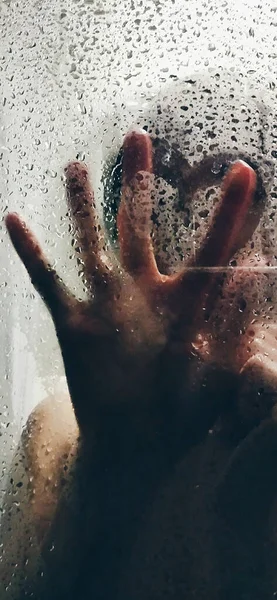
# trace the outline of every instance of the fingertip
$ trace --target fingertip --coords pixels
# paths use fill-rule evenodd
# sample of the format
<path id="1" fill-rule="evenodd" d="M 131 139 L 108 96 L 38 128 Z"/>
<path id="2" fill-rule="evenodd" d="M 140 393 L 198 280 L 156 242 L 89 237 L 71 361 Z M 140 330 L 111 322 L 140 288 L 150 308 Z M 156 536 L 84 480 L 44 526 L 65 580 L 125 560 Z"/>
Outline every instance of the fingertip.
<path id="1" fill-rule="evenodd" d="M 77 161 L 72 161 L 67 164 L 64 170 L 65 176 L 65 183 L 67 199 L 70 207 L 74 212 L 76 208 L 83 214 L 87 206 L 92 204 L 93 198 L 93 189 L 90 182 L 88 168 L 85 163 Z"/>
<path id="2" fill-rule="evenodd" d="M 88 168 L 86 164 L 82 162 L 76 161 L 72 161 L 68 162 L 64 169 L 65 179 L 66 177 L 66 183 L 69 184 L 75 181 L 81 180 L 88 179 Z"/>
<path id="3" fill-rule="evenodd" d="M 153 168 L 152 159 L 152 142 L 148 133 L 142 129 L 131 129 L 125 137 L 123 145 L 123 177 L 126 184 L 130 183 L 138 172 L 143 171 L 151 173 Z"/>
<path id="4" fill-rule="evenodd" d="M 9 234 L 12 240 L 16 236 L 22 232 L 22 230 L 26 230 L 27 227 L 25 221 L 15 212 L 11 212 L 13 213 L 8 213 L 5 218 L 5 223 Z"/>
<path id="5" fill-rule="evenodd" d="M 254 169 L 243 160 L 238 160 L 232 165 L 228 171 L 226 176 L 223 182 L 223 190 L 225 191 L 229 190 L 242 192 L 246 194 L 250 194 L 254 193 L 256 187 L 257 181 L 257 177 Z"/>
<path id="6" fill-rule="evenodd" d="M 21 219 L 20 218 L 18 214 L 19 213 L 14 212 L 12 213 L 8 213 L 5 217 L 5 222 L 7 226 L 7 227 L 12 226 L 13 226 L 14 223 L 19 223 L 17 222 Z"/>
<path id="7" fill-rule="evenodd" d="M 150 136 L 148 132 L 144 129 L 140 127 L 132 127 L 127 133 L 124 140 L 124 143 L 130 139 L 133 138 L 138 139 L 142 138 L 146 138 L 150 139 Z"/>

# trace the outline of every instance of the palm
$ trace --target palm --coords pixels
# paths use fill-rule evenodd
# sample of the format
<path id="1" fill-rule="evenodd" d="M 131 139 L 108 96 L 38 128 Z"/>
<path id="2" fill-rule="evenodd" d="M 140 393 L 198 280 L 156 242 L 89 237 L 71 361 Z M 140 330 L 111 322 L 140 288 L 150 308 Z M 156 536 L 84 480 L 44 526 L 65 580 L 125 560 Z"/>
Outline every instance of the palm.
<path id="1" fill-rule="evenodd" d="M 203 364 L 198 360 L 195 341 L 204 324 L 203 311 L 215 296 L 217 281 L 212 267 L 226 267 L 232 255 L 250 207 L 255 186 L 255 173 L 245 163 L 237 162 L 226 177 L 222 196 L 212 226 L 195 261 L 174 276 L 164 276 L 158 271 L 151 241 L 152 188 L 154 184 L 152 172 L 152 149 L 150 139 L 145 133 L 135 132 L 126 137 L 124 147 L 124 176 L 122 197 L 118 218 L 120 249 L 120 262 L 106 250 L 104 236 L 98 223 L 86 167 L 78 163 L 71 163 L 67 169 L 68 196 L 84 267 L 84 277 L 90 293 L 89 301 L 80 301 L 71 295 L 49 265 L 37 242 L 31 233 L 16 215 L 8 215 L 7 224 L 14 245 L 52 314 L 63 356 L 72 402 L 80 428 L 87 439 L 93 432 L 114 431 L 115 423 L 123 424 L 123 428 L 152 436 L 157 434 L 178 436 L 178 429 L 189 431 L 196 409 L 191 411 L 190 396 L 192 392 L 190 372 L 201 369 Z"/>

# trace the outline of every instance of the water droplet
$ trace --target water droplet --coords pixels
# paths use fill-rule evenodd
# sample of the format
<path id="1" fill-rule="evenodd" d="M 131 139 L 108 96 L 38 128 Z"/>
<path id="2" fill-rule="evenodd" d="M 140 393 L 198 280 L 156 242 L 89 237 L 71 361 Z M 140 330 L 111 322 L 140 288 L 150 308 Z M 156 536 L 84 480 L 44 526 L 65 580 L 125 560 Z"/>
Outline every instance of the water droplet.
<path id="1" fill-rule="evenodd" d="M 47 173 L 51 178 L 55 178 L 57 176 L 57 172 L 52 170 L 47 170 Z"/>
<path id="2" fill-rule="evenodd" d="M 244 298 L 242 298 L 239 303 L 239 312 L 244 312 L 247 306 L 247 304 Z"/>
<path id="3" fill-rule="evenodd" d="M 220 174 L 221 171 L 223 166 L 222 162 L 217 159 L 217 160 L 214 161 L 212 166 L 211 168 L 211 172 L 216 175 Z"/>
<path id="4" fill-rule="evenodd" d="M 82 152 L 78 152 L 76 156 L 76 159 L 80 161 L 84 161 L 86 157 L 85 152 L 81 151 Z"/>

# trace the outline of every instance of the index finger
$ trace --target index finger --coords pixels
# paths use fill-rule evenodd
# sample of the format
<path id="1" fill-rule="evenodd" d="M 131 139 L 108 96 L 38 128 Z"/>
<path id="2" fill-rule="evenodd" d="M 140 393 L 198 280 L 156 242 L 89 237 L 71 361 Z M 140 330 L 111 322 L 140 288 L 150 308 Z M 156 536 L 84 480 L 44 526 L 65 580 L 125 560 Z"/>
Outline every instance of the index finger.
<path id="1" fill-rule="evenodd" d="M 203 310 L 205 299 L 212 294 L 218 279 L 218 270 L 224 270 L 233 254 L 237 239 L 246 220 L 248 212 L 251 206 L 256 185 L 256 175 L 253 169 L 243 161 L 238 161 L 230 169 L 223 183 L 221 200 L 215 213 L 212 224 L 194 262 L 189 265 L 180 273 L 172 277 L 167 283 L 170 287 L 170 301 L 176 311 L 178 307 L 180 311 L 190 322 Z"/>
<path id="2" fill-rule="evenodd" d="M 226 266 L 231 258 L 238 237 L 245 222 L 248 213 L 251 206 L 256 186 L 256 176 L 255 172 L 248 164 L 243 161 L 237 161 L 229 171 L 223 182 L 221 200 L 214 216 L 212 224 L 201 248 L 196 258 L 196 267 L 213 267 Z"/>

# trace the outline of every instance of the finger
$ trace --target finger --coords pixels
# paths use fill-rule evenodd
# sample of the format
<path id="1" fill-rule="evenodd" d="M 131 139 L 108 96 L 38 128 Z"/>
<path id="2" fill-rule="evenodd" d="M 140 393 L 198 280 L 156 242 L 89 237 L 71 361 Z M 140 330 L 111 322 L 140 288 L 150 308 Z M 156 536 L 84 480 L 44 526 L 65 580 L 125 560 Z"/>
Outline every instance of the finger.
<path id="1" fill-rule="evenodd" d="M 237 238 L 244 224 L 253 199 L 256 183 L 256 176 L 254 170 L 242 161 L 237 161 L 229 171 L 223 183 L 221 200 L 214 216 L 212 224 L 204 242 L 197 255 L 195 262 L 190 264 L 183 272 L 172 278 L 168 284 L 171 288 L 174 302 L 178 304 L 187 292 L 190 306 L 186 305 L 185 309 L 190 320 L 196 316 L 203 308 L 204 299 L 213 295 L 213 291 L 218 287 L 218 270 L 223 272 L 232 256 Z"/>
<path id="2" fill-rule="evenodd" d="M 122 265 L 135 279 L 154 280 L 160 279 L 161 275 L 158 270 L 154 254 L 151 237 L 152 195 L 153 184 L 152 149 L 151 138 L 143 130 L 133 131 L 126 136 L 123 147 L 123 184 L 121 201 L 117 221 Z"/>
<path id="3" fill-rule="evenodd" d="M 61 314 L 63 317 L 73 302 L 73 298 L 55 271 L 50 265 L 39 244 L 35 236 L 29 229 L 24 221 L 15 213 L 9 213 L 6 218 L 6 224 L 11 240 L 16 251 L 27 270 L 33 284 L 45 302 L 55 321 Z"/>
<path id="4" fill-rule="evenodd" d="M 196 265 L 199 267 L 209 267 L 226 266 L 231 258 L 233 251 L 236 246 L 236 242 L 246 220 L 250 207 L 251 207 L 256 186 L 256 175 L 254 170 L 246 163 L 242 161 L 237 161 L 229 171 L 223 182 L 222 191 L 222 197 L 213 219 L 212 225 L 202 246 L 196 258 Z"/>
<path id="5" fill-rule="evenodd" d="M 89 284 L 106 281 L 111 273 L 111 265 L 109 265 L 107 256 L 104 247 L 105 246 L 104 237 L 97 215 L 93 190 L 90 184 L 87 166 L 79 162 L 73 162 L 68 164 L 65 170 L 66 178 L 67 195 L 70 209 L 75 223 L 78 249 L 78 257 L 82 260 L 85 278 Z"/>
<path id="6" fill-rule="evenodd" d="M 199 268 L 212 267 L 221 269 L 225 267 L 239 247 L 238 243 L 241 238 L 242 232 L 245 228 L 251 208 L 253 204 L 253 197 L 255 192 L 257 179 L 255 171 L 246 163 L 242 161 L 237 161 L 229 171 L 223 182 L 221 200 L 214 216 L 210 230 L 196 258 L 196 264 Z M 207 299 L 205 305 L 206 315 L 209 315 L 213 309 L 215 300 L 222 283 L 222 272 L 216 273 L 211 272 L 206 285 L 203 279 L 202 297 L 206 294 Z"/>

